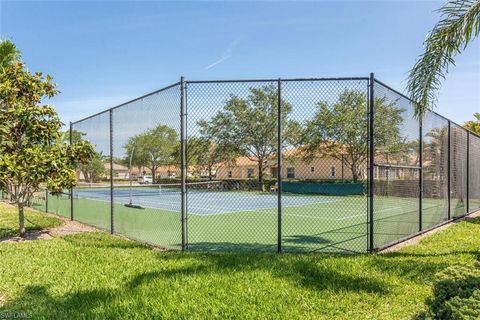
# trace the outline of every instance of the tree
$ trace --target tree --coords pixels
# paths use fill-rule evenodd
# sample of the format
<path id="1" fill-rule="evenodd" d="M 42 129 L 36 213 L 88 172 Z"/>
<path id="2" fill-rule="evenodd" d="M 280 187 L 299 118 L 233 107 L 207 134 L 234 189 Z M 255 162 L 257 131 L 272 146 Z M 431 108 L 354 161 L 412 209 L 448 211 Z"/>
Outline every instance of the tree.
<path id="1" fill-rule="evenodd" d="M 257 163 L 259 188 L 263 190 L 263 174 L 268 162 L 277 152 L 277 124 L 278 94 L 275 86 L 268 85 L 261 88 L 250 88 L 250 93 L 245 99 L 232 95 L 223 108 L 209 121 L 202 120 L 198 122 L 202 136 L 221 148 L 225 149 L 238 156 L 245 156 L 252 161 Z M 298 137 L 299 124 L 292 120 L 288 120 L 288 116 L 291 112 L 292 108 L 289 103 L 282 101 L 281 108 L 281 114 L 284 142 L 292 142 Z"/>
<path id="2" fill-rule="evenodd" d="M 100 152 L 94 151 L 91 156 L 89 160 L 85 163 L 79 163 L 77 169 L 79 171 L 82 173 L 85 180 L 91 183 L 98 182 L 104 175 L 106 173 L 105 164 L 108 159 Z M 85 133 L 77 130 L 73 130 L 70 134 L 70 130 L 62 132 L 59 140 L 61 144 L 62 143 L 70 144 L 70 135 L 71 137 L 71 143 L 77 143 L 82 142 L 91 144 L 91 143 L 84 139 Z M 92 148 L 95 150 L 95 147 L 92 143 Z"/>
<path id="3" fill-rule="evenodd" d="M 106 171 L 105 168 L 105 158 L 102 154 L 98 152 L 94 152 L 91 158 L 88 162 L 79 164 L 78 168 L 82 173 L 86 181 L 91 183 L 98 182 L 104 175 Z"/>
<path id="4" fill-rule="evenodd" d="M 233 162 L 236 156 L 235 151 L 227 146 L 214 144 L 212 141 L 205 137 L 190 137 L 187 142 L 187 152 L 188 166 L 194 166 L 201 173 L 207 171 L 209 180 L 212 180 L 213 176 L 213 171 L 223 164 Z"/>
<path id="5" fill-rule="evenodd" d="M 480 31 L 480 0 L 452 0 L 445 4 L 439 11 L 441 15 L 441 19 L 429 33 L 424 43 L 424 52 L 420 57 L 410 72 L 408 83 L 408 90 L 412 100 L 416 102 L 416 115 L 419 116 L 424 114 L 427 109 L 435 106 L 436 102 L 436 93 L 449 70 L 450 65 L 454 65 L 454 59 L 457 54 L 462 53 L 473 39 L 477 37 Z"/>
<path id="6" fill-rule="evenodd" d="M 145 166 L 152 172 L 152 180 L 156 182 L 156 171 L 160 166 L 177 164 L 178 162 L 179 136 L 176 130 L 165 125 L 158 125 L 157 127 L 148 130 L 144 133 L 136 135 L 130 138 L 125 146 L 126 154 L 126 161 L 129 160 L 133 151 L 132 161 L 132 165 L 141 167 Z"/>
<path id="7" fill-rule="evenodd" d="M 12 201 L 18 206 L 20 235 L 25 235 L 24 216 L 24 206 L 28 205 L 34 192 L 38 191 L 43 183 L 52 194 L 59 194 L 66 188 L 74 187 L 76 181 L 75 168 L 78 163 L 87 162 L 93 151 L 91 144 L 81 142 L 70 145 L 61 142 L 61 122 L 53 107 L 49 105 L 42 105 L 41 101 L 45 98 L 51 98 L 58 92 L 49 75 L 45 77 L 40 73 L 31 74 L 25 69 L 23 64 L 15 63 L 4 68 L 0 75 L 0 182 L 10 195 Z"/>
<path id="8" fill-rule="evenodd" d="M 329 156 L 344 161 L 345 166 L 351 170 L 353 182 L 357 182 L 361 175 L 361 169 L 367 159 L 368 121 L 367 98 L 365 93 L 351 90 L 345 90 L 335 103 L 321 102 L 317 103 L 317 110 L 312 119 L 306 121 L 302 135 L 303 157 L 307 161 L 317 157 Z M 399 127 L 403 120 L 401 113 L 405 110 L 395 108 L 394 103 L 388 104 L 385 98 L 375 98 L 375 105 L 376 114 L 375 121 L 374 139 L 377 146 L 385 146 L 379 150 L 383 153 L 398 151 L 403 145 Z"/>
<path id="9" fill-rule="evenodd" d="M 437 173 L 441 176 L 446 176 L 446 167 L 444 164 L 445 158 L 448 157 L 448 152 L 446 152 L 448 141 L 448 125 L 441 127 L 437 127 L 432 129 L 426 133 L 426 138 L 424 142 L 424 165 L 428 171 L 432 172 Z"/>
<path id="10" fill-rule="evenodd" d="M 469 130 L 479 135 L 480 135 L 480 113 L 475 113 L 474 116 L 477 119 L 475 120 L 465 122 L 464 127 Z"/>
<path id="11" fill-rule="evenodd" d="M 12 41 L 7 39 L 0 39 L 0 69 L 8 66 L 16 62 L 19 62 L 21 55 L 20 51 L 18 49 Z"/>

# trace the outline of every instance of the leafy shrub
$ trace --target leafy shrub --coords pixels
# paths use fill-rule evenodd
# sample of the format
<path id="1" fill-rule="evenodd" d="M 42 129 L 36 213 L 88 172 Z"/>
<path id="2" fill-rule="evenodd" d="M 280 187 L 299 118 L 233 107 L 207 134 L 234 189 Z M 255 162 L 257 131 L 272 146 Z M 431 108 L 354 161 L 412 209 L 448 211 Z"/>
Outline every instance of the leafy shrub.
<path id="1" fill-rule="evenodd" d="M 427 301 L 428 309 L 427 311 L 418 316 L 418 318 L 425 319 L 480 319 L 480 268 L 477 266 L 468 266 L 463 265 L 450 267 L 437 274 L 433 289 L 433 297 Z"/>

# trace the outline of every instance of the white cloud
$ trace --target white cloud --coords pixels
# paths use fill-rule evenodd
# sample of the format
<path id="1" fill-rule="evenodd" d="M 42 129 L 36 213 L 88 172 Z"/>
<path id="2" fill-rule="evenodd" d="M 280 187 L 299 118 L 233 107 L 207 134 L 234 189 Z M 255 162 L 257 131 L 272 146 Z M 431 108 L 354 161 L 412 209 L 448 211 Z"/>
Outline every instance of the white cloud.
<path id="1" fill-rule="evenodd" d="M 222 55 L 218 60 L 204 67 L 205 70 L 208 70 L 225 61 L 230 58 L 235 48 L 239 43 L 239 40 L 237 39 L 233 41 L 232 41 Z"/>

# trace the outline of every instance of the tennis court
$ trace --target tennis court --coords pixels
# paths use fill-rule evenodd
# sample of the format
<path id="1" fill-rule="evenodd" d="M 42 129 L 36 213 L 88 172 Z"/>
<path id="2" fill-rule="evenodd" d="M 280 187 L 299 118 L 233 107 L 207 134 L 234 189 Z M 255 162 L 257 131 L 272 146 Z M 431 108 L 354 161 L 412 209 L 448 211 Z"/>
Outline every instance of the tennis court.
<path id="1" fill-rule="evenodd" d="M 188 249 L 195 251 L 274 251 L 276 247 L 277 231 L 277 194 L 257 192 L 189 190 L 188 195 Z M 337 196 L 284 194 L 282 198 L 282 241 L 285 251 L 298 252 L 312 251 L 351 252 L 364 252 L 367 247 L 368 224 L 367 219 L 367 196 Z M 129 208 L 123 205 L 129 202 L 130 189 L 119 189 L 114 192 L 114 224 L 116 232 L 138 240 L 175 249 L 181 246 L 181 230 L 180 197 L 177 191 L 161 191 L 155 186 L 142 186 L 142 191 L 132 191 L 132 203 L 145 205 L 144 209 Z M 378 246 L 410 235 L 418 230 L 419 226 L 418 198 L 387 197 L 376 200 L 374 227 L 375 241 Z M 108 230 L 110 229 L 110 213 L 109 192 L 96 188 L 78 188 L 74 194 L 75 219 Z M 441 199 L 425 199 L 422 212 L 423 224 L 425 228 L 447 219 L 444 203 Z M 70 199 L 67 195 L 49 197 L 49 210 L 65 216 L 70 216 Z"/>
<path id="2" fill-rule="evenodd" d="M 189 210 L 189 214 L 202 216 L 220 214 L 230 214 L 258 210 L 275 209 L 278 203 L 278 195 L 273 192 L 269 193 L 265 192 L 219 191 L 218 191 L 220 183 L 212 182 L 187 184 L 188 193 L 187 203 Z M 166 211 L 181 212 L 181 184 L 160 184 L 158 185 L 133 186 L 130 188 L 126 186 L 115 187 L 113 192 L 114 198 L 114 202 L 118 204 L 124 204 L 131 203 L 144 208 L 159 209 Z M 313 196 L 287 195 L 282 198 L 282 205 L 287 208 L 293 207 L 326 203 L 336 201 L 333 199 L 318 195 Z M 74 189 L 74 197 L 95 200 L 106 201 L 110 202 L 110 189 L 106 187 L 102 187 L 92 188 L 87 187 Z"/>

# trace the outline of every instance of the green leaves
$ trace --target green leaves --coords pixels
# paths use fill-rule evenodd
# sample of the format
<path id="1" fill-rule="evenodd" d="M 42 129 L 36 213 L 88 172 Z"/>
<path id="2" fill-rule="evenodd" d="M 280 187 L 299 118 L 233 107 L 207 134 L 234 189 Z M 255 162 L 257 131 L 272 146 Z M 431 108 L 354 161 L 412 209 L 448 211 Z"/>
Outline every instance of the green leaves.
<path id="1" fill-rule="evenodd" d="M 179 151 L 180 145 L 180 140 L 179 135 L 176 130 L 165 125 L 159 125 L 154 128 L 150 129 L 143 133 L 134 136 L 130 138 L 125 146 L 126 154 L 125 162 L 129 165 L 130 157 L 132 157 L 132 166 L 146 166 L 151 170 L 154 180 L 155 178 L 155 173 L 157 168 L 162 165 L 174 165 L 180 163 L 180 155 Z"/>
<path id="2" fill-rule="evenodd" d="M 0 74 L 0 184 L 6 188 L 16 203 L 22 206 L 28 203 L 33 193 L 39 189 L 41 185 L 45 185 L 55 194 L 73 186 L 76 182 L 75 168 L 78 164 L 88 162 L 93 152 L 93 146 L 87 142 L 83 141 L 70 145 L 65 142 L 60 132 L 62 124 L 57 114 L 52 106 L 40 104 L 42 100 L 53 96 L 58 93 L 51 77 L 45 77 L 40 73 L 32 74 L 27 71 L 21 63 L 7 65 Z"/>
<path id="3" fill-rule="evenodd" d="M 408 83 L 408 90 L 412 100 L 416 102 L 416 117 L 422 116 L 429 108 L 435 107 L 437 98 L 436 93 L 445 77 L 450 66 L 455 64 L 454 58 L 459 53 L 463 52 L 470 42 L 480 34 L 480 0 L 455 0 L 447 3 L 439 10 L 442 18 L 429 34 L 424 43 L 425 50 L 416 63 L 410 72 Z"/>
<path id="4" fill-rule="evenodd" d="M 352 172 L 353 181 L 357 181 L 360 176 L 361 165 L 366 161 L 367 153 L 368 124 L 367 98 L 365 93 L 352 90 L 346 90 L 339 95 L 337 102 L 330 104 L 322 101 L 317 104 L 317 111 L 311 120 L 306 120 L 301 140 L 304 160 L 309 161 L 316 157 L 323 157 L 327 156 L 339 159 L 343 158 L 346 165 Z M 399 126 L 403 120 L 402 114 L 403 110 L 395 107 L 394 103 L 390 103 L 384 98 L 376 98 L 375 103 L 376 114 L 380 116 L 375 117 L 375 140 L 378 146 L 385 146 L 386 151 L 391 151 L 401 145 L 400 131 Z"/>
<path id="5" fill-rule="evenodd" d="M 201 135 L 223 150 L 228 150 L 228 155 L 245 156 L 258 163 L 259 167 L 259 180 L 262 179 L 263 170 L 267 163 L 267 160 L 277 152 L 277 104 L 278 94 L 275 86 L 265 86 L 261 88 L 251 88 L 248 97 L 242 98 L 232 95 L 223 108 L 213 118 L 208 121 L 199 121 L 200 131 Z M 289 132 L 289 141 L 293 140 L 297 135 L 299 125 L 292 120 L 288 120 L 288 116 L 292 110 L 292 106 L 283 100 L 281 107 L 282 121 L 282 126 L 285 132 Z"/>
<path id="6" fill-rule="evenodd" d="M 2 39 L 4 40 L 0 40 L 0 69 L 19 61 L 21 56 L 21 53 L 12 41 L 7 39 Z"/>
<path id="7" fill-rule="evenodd" d="M 475 113 L 474 116 L 476 119 L 477 120 L 467 121 L 464 125 L 464 127 L 474 132 L 479 135 L 480 135 L 480 113 Z"/>

